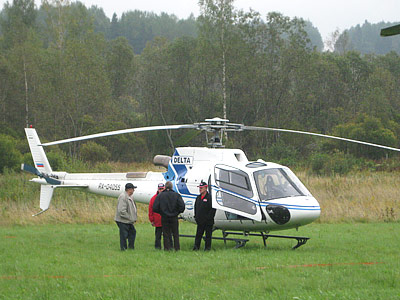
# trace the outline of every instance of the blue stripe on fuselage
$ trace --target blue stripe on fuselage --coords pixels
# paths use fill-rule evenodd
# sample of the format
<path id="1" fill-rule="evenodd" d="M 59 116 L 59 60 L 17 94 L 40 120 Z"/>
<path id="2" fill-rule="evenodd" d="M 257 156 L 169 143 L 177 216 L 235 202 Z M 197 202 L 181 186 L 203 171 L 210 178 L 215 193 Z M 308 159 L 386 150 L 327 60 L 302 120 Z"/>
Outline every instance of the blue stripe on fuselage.
<path id="1" fill-rule="evenodd" d="M 258 201 L 235 193 L 221 188 L 214 185 L 212 187 L 218 191 L 228 192 L 228 193 L 239 197 L 259 205 L 262 206 L 274 205 L 278 205 L 283 206 L 291 210 L 302 210 L 319 211 L 321 207 L 317 206 L 313 206 L 297 205 L 288 204 L 276 203 L 266 202 L 258 203 Z"/>

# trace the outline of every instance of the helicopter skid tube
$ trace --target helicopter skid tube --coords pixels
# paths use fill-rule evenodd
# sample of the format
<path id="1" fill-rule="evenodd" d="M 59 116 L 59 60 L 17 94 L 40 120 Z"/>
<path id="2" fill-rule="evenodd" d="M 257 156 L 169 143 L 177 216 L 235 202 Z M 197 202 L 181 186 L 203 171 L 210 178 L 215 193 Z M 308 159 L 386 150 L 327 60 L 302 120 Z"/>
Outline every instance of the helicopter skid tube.
<path id="1" fill-rule="evenodd" d="M 234 241 L 236 244 L 234 248 L 237 249 L 245 246 L 249 239 L 233 238 L 220 237 L 216 237 L 212 236 L 212 239 L 215 240 L 223 240 L 226 246 L 226 241 Z M 195 238 L 195 236 L 193 235 L 178 235 L 181 237 L 186 237 Z M 202 236 L 203 240 L 205 241 L 205 236 Z"/>
<path id="2" fill-rule="evenodd" d="M 258 233 L 249 233 L 233 232 L 229 232 L 223 231 L 224 238 L 230 234 L 234 235 L 251 236 L 259 236 L 263 238 L 263 242 L 265 247 L 267 247 L 266 241 L 269 237 L 280 238 L 291 239 L 295 239 L 297 240 L 297 244 L 293 247 L 291 248 L 294 250 L 305 244 L 311 238 L 305 237 L 293 236 L 279 235 L 275 235 L 263 233 L 264 232 Z"/>

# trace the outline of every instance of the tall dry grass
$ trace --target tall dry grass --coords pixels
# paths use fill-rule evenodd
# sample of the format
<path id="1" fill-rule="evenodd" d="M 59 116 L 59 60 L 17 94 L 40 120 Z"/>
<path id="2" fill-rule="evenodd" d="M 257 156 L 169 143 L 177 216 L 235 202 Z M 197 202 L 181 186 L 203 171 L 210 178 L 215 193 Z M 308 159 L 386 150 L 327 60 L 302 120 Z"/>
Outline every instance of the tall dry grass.
<path id="1" fill-rule="evenodd" d="M 359 173 L 343 176 L 328 177 L 312 176 L 303 171 L 297 173 L 298 176 L 320 203 L 322 211 L 319 222 L 391 222 L 400 220 L 400 174 L 396 172 L 387 172 Z M 113 223 L 117 199 L 104 197 L 97 195 L 68 190 L 55 190 L 50 210 L 35 218 L 31 215 L 39 211 L 39 185 L 28 182 L 32 175 L 21 173 L 0 174 L 0 225 L 63 223 Z M 164 170 L 149 164 L 114 164 L 110 167 L 112 172 L 133 171 L 144 171 L 148 170 L 159 171 Z M 138 203 L 138 223 L 147 222 L 147 205 Z"/>
<path id="2" fill-rule="evenodd" d="M 53 198 L 50 209 L 44 213 L 36 217 L 32 217 L 32 214 L 41 211 L 38 207 L 38 197 L 36 202 L 21 203 L 17 203 L 10 201 L 2 202 L 2 212 L 0 220 L 0 225 L 21 225 L 56 224 L 60 223 L 67 224 L 71 224 L 75 223 L 80 224 L 94 224 L 101 223 L 106 224 L 113 223 L 116 209 L 117 199 L 96 196 L 96 199 L 83 193 L 70 191 L 68 195 L 64 197 L 60 196 Z M 137 203 L 138 213 L 138 222 L 143 223 L 147 222 L 148 206 L 145 204 Z"/>
<path id="3" fill-rule="evenodd" d="M 400 174 L 396 172 L 374 172 L 370 173 L 366 172 L 342 176 L 326 177 L 310 176 L 303 172 L 298 174 L 303 183 L 308 187 L 310 191 L 317 199 L 321 206 L 321 212 L 320 222 L 354 222 L 399 221 L 400 217 Z"/>
<path id="4" fill-rule="evenodd" d="M 117 199 L 71 190 L 55 190 L 49 210 L 42 214 L 36 217 L 32 217 L 32 214 L 39 212 L 40 186 L 28 181 L 35 176 L 23 172 L 13 173 L 0 174 L 0 225 L 20 225 L 58 223 L 110 223 L 114 222 L 115 211 L 117 203 Z M 138 172 L 149 171 L 162 172 L 166 170 L 161 167 L 157 167 L 149 163 L 137 163 L 133 164 L 121 163 L 111 163 L 100 167 L 107 169 L 103 171 L 96 168 L 86 172 L 123 172 L 132 171 Z M 142 223 L 147 222 L 148 206 L 137 202 L 138 214 L 138 222 Z"/>

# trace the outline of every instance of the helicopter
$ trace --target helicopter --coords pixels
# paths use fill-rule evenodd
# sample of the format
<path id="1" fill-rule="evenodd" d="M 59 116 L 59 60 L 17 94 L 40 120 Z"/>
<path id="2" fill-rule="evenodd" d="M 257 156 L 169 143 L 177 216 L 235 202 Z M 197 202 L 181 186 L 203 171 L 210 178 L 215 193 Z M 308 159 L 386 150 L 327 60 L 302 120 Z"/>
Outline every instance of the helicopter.
<path id="1" fill-rule="evenodd" d="M 372 146 L 389 150 L 400 151 L 400 149 L 344 138 L 309 132 L 274 128 L 248 126 L 229 122 L 229 120 L 216 117 L 199 123 L 178 125 L 154 126 L 126 129 L 66 139 L 42 144 L 34 127 L 25 129 L 35 167 L 24 164 L 20 168 L 38 176 L 30 181 L 40 184 L 40 212 L 32 216 L 37 216 L 48 210 L 54 190 L 61 188 L 69 188 L 111 197 L 118 197 L 128 182 L 132 183 L 137 187 L 135 191 L 135 201 L 148 204 L 159 183 L 171 181 L 175 191 L 181 194 L 185 204 L 185 210 L 180 217 L 194 224 L 194 204 L 198 191 L 198 185 L 203 181 L 208 183 L 208 190 L 212 198 L 212 205 L 216 210 L 214 229 L 222 230 L 223 237 L 212 238 L 236 242 L 235 248 L 243 247 L 248 240 L 247 236 L 261 236 L 266 247 L 266 240 L 271 237 L 297 240 L 294 250 L 307 242 L 308 237 L 269 234 L 270 232 L 296 228 L 309 224 L 318 219 L 321 213 L 320 204 L 292 171 L 288 167 L 275 163 L 262 160 L 250 161 L 242 150 L 225 148 L 222 141 L 226 132 L 253 130 L 287 132 L 323 137 Z M 154 165 L 164 167 L 166 172 L 87 173 L 70 173 L 52 170 L 44 150 L 48 146 L 97 138 L 120 134 L 159 130 L 176 130 L 179 129 L 194 129 L 205 131 L 208 147 L 179 147 L 175 149 L 172 156 L 156 155 L 153 161 Z M 228 235 L 240 235 L 240 237 L 228 238 Z M 180 235 L 187 238 L 192 236 Z"/>

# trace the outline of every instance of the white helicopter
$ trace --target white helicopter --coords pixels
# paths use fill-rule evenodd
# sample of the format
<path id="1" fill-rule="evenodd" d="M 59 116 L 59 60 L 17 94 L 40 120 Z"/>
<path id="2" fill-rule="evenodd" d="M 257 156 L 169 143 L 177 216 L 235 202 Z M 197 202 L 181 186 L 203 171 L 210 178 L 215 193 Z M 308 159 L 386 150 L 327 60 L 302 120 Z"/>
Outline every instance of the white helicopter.
<path id="1" fill-rule="evenodd" d="M 223 231 L 223 237 L 212 237 L 218 239 L 236 241 L 236 248 L 244 246 L 248 240 L 246 236 L 262 236 L 265 247 L 267 238 L 271 237 L 297 239 L 294 249 L 306 243 L 309 238 L 298 236 L 273 235 L 269 232 L 301 227 L 319 218 L 321 211 L 319 203 L 289 168 L 278 164 L 261 160 L 249 161 L 243 151 L 238 149 L 225 149 L 221 141 L 225 131 L 264 130 L 299 133 L 341 140 L 378 147 L 399 152 L 400 149 L 349 139 L 307 132 L 273 128 L 246 126 L 242 124 L 228 123 L 229 119 L 213 118 L 201 123 L 145 127 L 114 131 L 73 138 L 42 144 L 34 128 L 25 128 L 35 167 L 23 164 L 21 169 L 39 176 L 30 180 L 41 185 L 40 200 L 40 211 L 36 216 L 48 210 L 54 190 L 58 188 L 71 188 L 116 198 L 124 189 L 126 183 L 130 182 L 137 186 L 135 193 L 135 201 L 148 204 L 159 182 L 173 181 L 175 191 L 182 195 L 186 208 L 181 215 L 183 219 L 194 223 L 194 201 L 198 193 L 198 186 L 201 181 L 208 182 L 208 189 L 212 196 L 212 206 L 217 209 L 214 227 Z M 184 147 L 176 148 L 172 157 L 160 155 L 154 156 L 154 165 L 165 167 L 166 172 L 89 173 L 79 173 L 56 172 L 52 170 L 45 153 L 43 147 L 119 134 L 158 130 L 184 129 L 183 128 L 205 130 L 209 147 Z M 241 238 L 226 238 L 231 234 L 241 235 Z M 212 135 L 208 141 L 208 132 Z"/>

